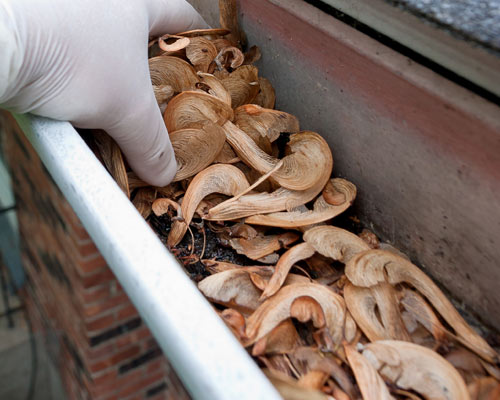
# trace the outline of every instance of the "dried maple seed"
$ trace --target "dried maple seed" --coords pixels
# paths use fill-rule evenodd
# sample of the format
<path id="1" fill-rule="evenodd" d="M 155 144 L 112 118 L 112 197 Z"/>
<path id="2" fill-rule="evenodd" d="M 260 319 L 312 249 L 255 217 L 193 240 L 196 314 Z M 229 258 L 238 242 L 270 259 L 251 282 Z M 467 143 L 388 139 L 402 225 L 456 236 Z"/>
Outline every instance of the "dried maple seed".
<path id="1" fill-rule="evenodd" d="M 322 255 L 344 263 L 346 263 L 355 255 L 359 253 L 370 249 L 370 247 L 359 237 L 343 229 L 331 226 L 319 226 L 307 230 L 304 235 L 304 241 L 310 244 L 316 251 Z"/>
<path id="2" fill-rule="evenodd" d="M 372 364 L 351 345 L 344 345 L 344 349 L 350 366 L 354 373 L 358 385 L 364 400 L 393 400 L 394 398 L 390 393 L 388 388 L 379 374 Z"/>
<path id="3" fill-rule="evenodd" d="M 254 101 L 255 104 L 259 105 L 264 108 L 273 109 L 275 105 L 275 101 L 276 97 L 275 95 L 275 91 L 269 80 L 260 76 L 258 80 L 259 84 L 260 90 Z"/>
<path id="4" fill-rule="evenodd" d="M 270 333 L 263 337 L 255 343 L 252 349 L 252 356 L 258 356 L 266 354 L 286 354 L 291 352 L 300 345 L 300 338 L 295 327 L 290 319 L 286 319 L 276 326 Z"/>
<path id="5" fill-rule="evenodd" d="M 222 84 L 220 80 L 213 75 L 206 73 L 199 72 L 196 74 L 200 77 L 200 82 L 195 85 L 196 88 L 205 92 L 220 99 L 224 102 L 231 106 L 231 97 L 229 93 Z"/>
<path id="6" fill-rule="evenodd" d="M 229 242 L 232 248 L 236 250 L 237 253 L 246 255 L 249 259 L 257 260 L 271 254 L 285 246 L 290 244 L 299 239 L 299 236 L 294 233 L 291 232 L 278 235 L 259 235 L 253 238 L 235 238 L 230 240 Z"/>
<path id="7" fill-rule="evenodd" d="M 233 46 L 225 46 L 219 50 L 216 56 L 213 61 L 219 70 L 230 68 L 235 69 L 239 67 L 243 64 L 244 58 L 245 60 L 243 53 L 237 48 Z"/>
<path id="8" fill-rule="evenodd" d="M 168 131 L 171 132 L 181 129 L 195 127 L 207 120 L 220 125 L 233 118 L 233 112 L 230 106 L 222 100 L 216 97 L 206 93 L 193 91 L 184 91 L 170 100 L 164 114 L 164 120 Z"/>
<path id="9" fill-rule="evenodd" d="M 334 160 L 331 160 L 329 167 L 325 168 L 322 175 L 314 186 L 306 190 L 291 190 L 283 188 L 279 188 L 271 193 L 265 192 L 254 194 L 249 194 L 242 196 L 234 201 L 223 203 L 210 209 L 206 219 L 220 221 L 237 219 L 258 214 L 262 214 L 276 212 L 284 210 L 292 210 L 312 200 L 320 193 L 331 173 L 331 168 Z"/>
<path id="10" fill-rule="evenodd" d="M 186 192 L 181 206 L 183 218 L 185 222 L 176 221 L 172 226 L 168 239 L 168 245 L 173 246 L 177 245 L 183 237 L 200 202 L 203 198 L 212 193 L 219 193 L 227 195 L 233 195 L 242 191 L 249 186 L 243 173 L 237 168 L 231 165 L 219 164 L 215 164 L 198 173 L 191 182 Z"/>
<path id="11" fill-rule="evenodd" d="M 304 131 L 291 135 L 288 145 L 289 154 L 281 159 L 283 165 L 272 174 L 272 179 L 279 183 L 282 187 L 293 190 L 306 190 L 316 186 L 323 179 L 325 168 L 330 174 L 333 163 L 333 159 L 328 145 L 320 135 L 314 132 Z M 280 160 L 273 157 L 264 152 L 246 133 L 229 121 L 222 126 L 226 133 L 226 138 L 242 161 L 263 174 L 272 170 Z"/>
<path id="12" fill-rule="evenodd" d="M 329 220 L 340 214 L 350 207 L 356 195 L 356 189 L 354 185 L 348 181 L 340 178 L 335 178 L 329 181 L 329 184 L 335 185 L 342 194 L 344 202 L 338 205 L 332 205 L 326 202 L 323 195 L 320 196 L 315 200 L 312 211 L 306 208 L 292 211 L 250 216 L 246 220 L 247 223 L 252 224 L 285 228 L 295 228 L 308 226 Z"/>
<path id="13" fill-rule="evenodd" d="M 179 33 L 177 33 L 177 36 L 194 37 L 202 36 L 215 37 L 219 37 L 224 36 L 230 33 L 230 29 L 220 28 L 210 28 L 206 29 L 198 29 L 186 31 Z"/>
<path id="14" fill-rule="evenodd" d="M 407 260 L 392 253 L 382 250 L 370 250 L 355 255 L 346 265 L 345 272 L 348 278 L 354 285 L 362 287 L 370 287 L 382 282 L 387 282 L 394 285 L 404 282 L 412 286 L 427 299 L 448 324 L 454 329 L 456 334 L 462 343 L 489 362 L 495 362 L 499 359 L 497 354 L 480 335 L 475 332 L 464 320 L 446 297 L 428 276 L 424 274 L 419 268 Z"/>
<path id="15" fill-rule="evenodd" d="M 241 269 L 231 269 L 226 271 L 220 272 L 210 276 L 204 279 L 198 283 L 198 287 L 203 294 L 212 301 L 235 309 L 244 313 L 248 313 L 257 309 L 260 304 L 259 298 L 260 296 L 260 290 L 256 288 L 250 279 L 248 271 Z"/>
<path id="16" fill-rule="evenodd" d="M 97 146 L 103 163 L 108 171 L 115 180 L 120 188 L 128 198 L 130 198 L 129 181 L 125 166 L 123 157 L 120 149 L 114 140 L 104 131 L 97 130 L 93 132 L 94 140 Z"/>
<path id="17" fill-rule="evenodd" d="M 172 132 L 169 135 L 176 158 L 178 169 L 173 181 L 178 181 L 183 180 L 196 174 L 211 164 L 221 151 L 225 142 L 225 135 L 220 126 L 209 122 L 207 122 L 199 129 L 190 128 L 182 129 Z"/>
<path id="18" fill-rule="evenodd" d="M 371 342 L 386 339 L 411 341 L 411 337 L 407 332 L 400 313 L 395 290 L 390 284 L 385 283 L 381 283 L 368 288 L 357 287 L 349 283 L 344 286 L 344 297 L 347 307 L 357 324 Z"/>
<path id="19" fill-rule="evenodd" d="M 222 83 L 231 95 L 232 103 L 232 107 L 236 108 L 242 105 L 252 102 L 258 94 L 260 89 L 258 82 L 258 69 L 254 66 L 242 65 L 225 77 L 221 78 Z"/>
<path id="20" fill-rule="evenodd" d="M 345 304 L 343 298 L 324 286 L 312 283 L 298 283 L 284 286 L 273 296 L 265 301 L 247 320 L 247 335 L 252 342 L 256 341 L 267 334 L 282 321 L 291 317 L 291 306 L 296 299 L 303 296 L 308 296 L 315 300 L 321 307 L 324 314 L 327 332 L 333 344 L 338 346 L 343 338 L 343 332 L 345 317 Z"/>
<path id="21" fill-rule="evenodd" d="M 314 248 L 307 243 L 301 243 L 286 251 L 280 258 L 275 268 L 273 275 L 263 293 L 261 298 L 264 299 L 274 295 L 282 286 L 290 270 L 296 262 L 306 259 L 312 256 L 315 252 Z"/>
<path id="22" fill-rule="evenodd" d="M 412 389 L 427 399 L 460 400 L 470 400 L 466 385 L 457 370 L 448 362 L 435 352 L 422 346 L 411 343 L 399 341 L 384 340 L 367 344 L 362 354 L 379 372 L 383 378 L 403 389 Z"/>
<path id="23" fill-rule="evenodd" d="M 176 202 L 172 200 L 169 198 L 160 198 L 155 200 L 152 204 L 152 209 L 153 213 L 157 216 L 161 216 L 167 213 L 168 213 L 169 209 L 171 208 L 175 209 L 178 218 L 182 220 L 182 213 L 180 205 Z"/>
<path id="24" fill-rule="evenodd" d="M 186 56 L 198 72 L 199 71 L 204 72 L 208 72 L 209 66 L 214 59 L 217 55 L 217 50 L 210 40 L 208 40 L 202 37 L 195 37 L 187 40 L 191 41 L 186 48 Z"/>
<path id="25" fill-rule="evenodd" d="M 166 34 L 158 38 L 158 44 L 161 49 L 166 52 L 175 52 L 183 49 L 190 45 L 190 38 L 184 37 L 177 35 Z"/>
<path id="26" fill-rule="evenodd" d="M 161 88 L 167 85 L 171 87 L 175 93 L 178 93 L 187 90 L 191 90 L 199 80 L 195 70 L 190 64 L 180 58 L 169 56 L 160 56 L 148 59 L 151 81 L 153 85 Z"/>
<path id="27" fill-rule="evenodd" d="M 270 109 L 266 109 L 254 104 L 247 104 L 234 109 L 234 124 L 250 136 L 261 149 L 270 154 L 272 150 L 271 145 L 279 136 L 281 132 L 294 133 L 299 132 L 299 123 L 296 117 L 285 112 Z"/>

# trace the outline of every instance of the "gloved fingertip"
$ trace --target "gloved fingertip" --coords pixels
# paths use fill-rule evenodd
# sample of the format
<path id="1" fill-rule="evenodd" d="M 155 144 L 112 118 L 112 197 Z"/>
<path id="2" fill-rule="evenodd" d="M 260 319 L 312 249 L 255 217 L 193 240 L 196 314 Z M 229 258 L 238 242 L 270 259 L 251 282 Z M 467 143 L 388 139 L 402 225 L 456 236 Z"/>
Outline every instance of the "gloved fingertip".
<path id="1" fill-rule="evenodd" d="M 176 174 L 177 170 L 177 164 L 173 152 L 170 156 L 165 156 L 165 160 L 159 159 L 157 162 L 153 160 L 148 160 L 147 164 L 140 162 L 136 167 L 132 167 L 138 176 L 143 180 L 153 186 L 158 187 L 163 187 L 168 185 L 172 181 Z M 145 168 L 146 164 L 148 168 Z"/>

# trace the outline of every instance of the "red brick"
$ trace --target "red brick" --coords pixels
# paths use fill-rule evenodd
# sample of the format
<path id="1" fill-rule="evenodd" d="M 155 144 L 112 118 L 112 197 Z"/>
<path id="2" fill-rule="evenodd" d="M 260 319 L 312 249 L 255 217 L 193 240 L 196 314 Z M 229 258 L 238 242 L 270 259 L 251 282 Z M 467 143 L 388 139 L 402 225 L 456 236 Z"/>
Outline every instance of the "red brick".
<path id="1" fill-rule="evenodd" d="M 109 314 L 102 317 L 100 317 L 92 321 L 85 324 L 85 328 L 88 333 L 93 332 L 111 327 L 115 321 L 115 317 L 114 314 Z"/>
<path id="2" fill-rule="evenodd" d="M 117 377 L 117 371 L 115 370 L 111 370 L 111 371 L 104 373 L 101 375 L 92 379 L 92 383 L 96 386 L 103 386 L 114 383 L 116 381 Z"/>
<path id="3" fill-rule="evenodd" d="M 85 244 L 78 245 L 78 249 L 77 247 L 79 253 L 82 258 L 86 258 L 91 256 L 94 255 L 100 255 L 100 253 L 93 241 Z"/>
<path id="4" fill-rule="evenodd" d="M 98 386 L 94 386 L 92 391 L 94 395 L 93 398 L 106 398 L 113 395 L 117 395 L 117 391 L 121 390 L 130 385 L 132 385 L 142 380 L 144 376 L 143 371 L 139 369 L 117 377 L 114 381 Z"/>
<path id="5" fill-rule="evenodd" d="M 91 275 L 87 276 L 81 278 L 82 288 L 88 288 L 99 285 L 103 283 L 108 282 L 116 278 L 113 273 L 109 268 L 100 271 L 95 273 Z"/>
<path id="6" fill-rule="evenodd" d="M 114 355 L 107 359 L 99 361 L 89 366 L 89 371 L 93 373 L 97 372 L 112 366 L 117 365 L 122 361 L 136 357 L 140 352 L 140 346 L 134 346 Z"/>
<path id="7" fill-rule="evenodd" d="M 111 293 L 109 282 L 100 287 L 94 287 L 89 289 L 85 289 L 78 292 L 83 301 L 87 304 L 92 303 L 105 298 L 110 297 Z"/>
<path id="8" fill-rule="evenodd" d="M 143 325 L 143 326 L 131 332 L 126 333 L 123 335 L 117 338 L 115 342 L 117 347 L 122 348 L 120 347 L 126 346 L 133 343 L 140 342 L 145 338 L 150 338 L 151 334 L 148 328 Z"/>
<path id="9" fill-rule="evenodd" d="M 111 298 L 98 302 L 93 305 L 88 306 L 84 306 L 84 313 L 85 317 L 92 317 L 97 315 L 103 312 L 111 309 L 121 304 L 130 302 L 126 294 L 120 294 Z"/>
<path id="10" fill-rule="evenodd" d="M 116 351 L 116 346 L 114 341 L 110 343 L 105 345 L 98 346 L 95 348 L 89 348 L 85 350 L 83 356 L 84 356 L 86 360 L 91 360 L 89 361 L 95 360 L 108 356 L 112 354 Z"/>
<path id="11" fill-rule="evenodd" d="M 155 383 L 160 383 L 161 381 L 164 377 L 163 373 L 161 373 L 157 374 L 151 375 L 135 384 L 130 386 L 119 392 L 119 397 L 122 398 L 129 396 L 133 394 L 141 389 L 145 388 Z"/>
<path id="12" fill-rule="evenodd" d="M 80 260 L 76 265 L 78 274 L 81 276 L 86 277 L 90 274 L 100 271 L 106 268 L 107 264 L 104 258 L 100 255 L 87 260 Z"/>
<path id="13" fill-rule="evenodd" d="M 158 372 L 161 370 L 161 371 L 165 372 L 164 367 L 164 363 L 166 362 L 162 359 L 157 359 L 159 360 L 155 360 L 147 365 L 146 372 L 148 374 Z"/>
<path id="14" fill-rule="evenodd" d="M 129 319 L 133 316 L 138 316 L 138 313 L 134 305 L 131 304 L 126 306 L 118 311 L 117 310 L 116 317 L 117 321 L 121 321 Z"/>

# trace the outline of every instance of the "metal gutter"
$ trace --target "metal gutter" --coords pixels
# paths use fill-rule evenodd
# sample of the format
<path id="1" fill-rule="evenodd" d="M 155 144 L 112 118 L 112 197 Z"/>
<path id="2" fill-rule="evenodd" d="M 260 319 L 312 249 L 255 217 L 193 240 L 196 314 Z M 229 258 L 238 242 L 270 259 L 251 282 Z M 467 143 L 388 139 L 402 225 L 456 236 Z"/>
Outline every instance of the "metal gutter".
<path id="1" fill-rule="evenodd" d="M 500 81 L 497 74 L 500 69 L 500 57 L 470 42 L 457 37 L 414 15 L 383 0 L 321 0 L 325 3 L 359 21 L 440 65 L 496 95 L 500 97 Z"/>
<path id="2" fill-rule="evenodd" d="M 78 134 L 71 124 L 28 115 L 15 115 L 16 120 L 36 150 L 55 181 L 73 208 L 156 339 L 192 397 L 196 399 L 281 399 L 277 392 L 201 294 L 174 258 L 151 230 Z"/>

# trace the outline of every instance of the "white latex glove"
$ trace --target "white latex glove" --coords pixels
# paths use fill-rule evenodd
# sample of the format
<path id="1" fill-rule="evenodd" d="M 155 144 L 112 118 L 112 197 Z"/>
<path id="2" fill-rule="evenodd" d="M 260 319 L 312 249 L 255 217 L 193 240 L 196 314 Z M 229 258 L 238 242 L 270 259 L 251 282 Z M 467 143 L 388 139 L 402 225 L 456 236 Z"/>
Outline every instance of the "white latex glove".
<path id="1" fill-rule="evenodd" d="M 176 173 L 176 162 L 171 144 L 151 87 L 147 57 L 148 37 L 208 26 L 197 12 L 184 0 L 0 0 L 0 103 L 3 108 L 22 113 L 28 112 L 60 120 L 67 120 L 80 128 L 100 128 L 106 130 L 119 145 L 133 170 L 144 180 L 156 186 L 163 186 L 169 183 Z"/>

